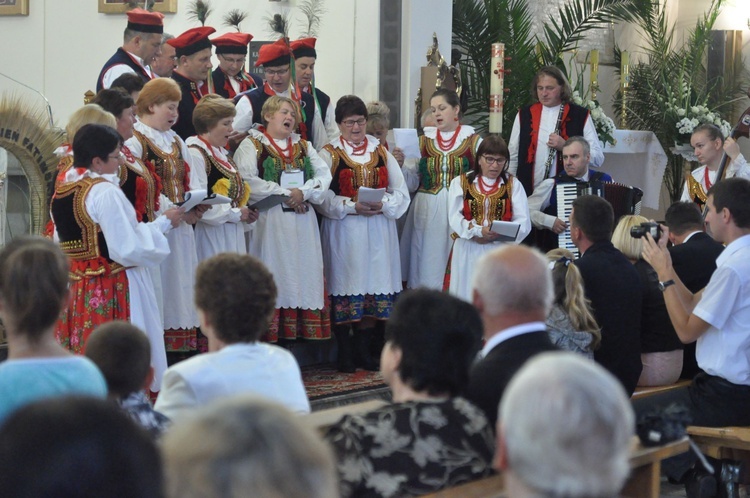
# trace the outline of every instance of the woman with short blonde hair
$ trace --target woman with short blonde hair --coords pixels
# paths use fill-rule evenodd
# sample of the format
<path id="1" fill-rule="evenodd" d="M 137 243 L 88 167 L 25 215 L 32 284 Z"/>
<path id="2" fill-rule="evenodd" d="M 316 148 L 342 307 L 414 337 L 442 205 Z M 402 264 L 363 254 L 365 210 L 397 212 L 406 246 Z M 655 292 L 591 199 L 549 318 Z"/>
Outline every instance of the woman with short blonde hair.
<path id="1" fill-rule="evenodd" d="M 250 194 L 250 186 L 244 181 L 228 151 L 225 147 L 233 130 L 233 123 L 236 112 L 234 105 L 227 99 L 215 94 L 210 94 L 201 98 L 193 112 L 193 124 L 197 134 L 185 140 L 191 152 L 191 165 L 195 171 L 199 186 L 210 194 L 222 195 L 231 199 L 231 203 L 215 205 L 195 224 L 195 237 L 198 260 L 202 261 L 216 254 L 226 252 L 247 253 L 245 231 L 250 229 L 258 217 L 258 211 L 249 209 L 247 205 Z"/>
<path id="2" fill-rule="evenodd" d="M 667 311 L 658 276 L 654 270 L 641 256 L 642 238 L 631 236 L 631 229 L 649 221 L 646 217 L 635 215 L 628 215 L 621 217 L 612 236 L 612 244 L 628 258 L 638 272 L 642 290 L 641 321 L 641 357 L 643 368 L 637 386 L 656 386 L 672 384 L 677 381 L 682 370 L 683 346 L 673 327 Z"/>

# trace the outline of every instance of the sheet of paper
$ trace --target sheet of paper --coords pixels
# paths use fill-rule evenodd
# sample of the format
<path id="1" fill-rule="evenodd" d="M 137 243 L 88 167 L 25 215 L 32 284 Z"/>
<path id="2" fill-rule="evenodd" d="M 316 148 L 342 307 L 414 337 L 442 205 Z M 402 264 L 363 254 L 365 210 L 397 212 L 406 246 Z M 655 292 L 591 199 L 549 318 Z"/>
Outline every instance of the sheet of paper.
<path id="1" fill-rule="evenodd" d="M 513 222 L 499 221 L 495 220 L 497 221 L 493 221 L 490 230 L 501 235 L 499 239 L 501 241 L 507 242 L 511 242 L 515 241 L 517 236 L 520 229 L 520 224 Z"/>
<path id="2" fill-rule="evenodd" d="M 357 200 L 359 202 L 373 202 L 371 203 L 381 202 L 385 193 L 385 188 L 374 189 L 365 187 L 361 187 L 358 189 Z"/>
<path id="3" fill-rule="evenodd" d="M 262 212 L 271 209 L 271 208 L 288 200 L 290 197 L 286 195 L 280 195 L 271 195 L 263 199 L 252 205 L 248 206 L 250 209 L 254 209 Z"/>
<path id="4" fill-rule="evenodd" d="M 198 205 L 205 198 L 207 194 L 207 190 L 203 189 L 195 189 L 197 190 L 192 190 L 184 194 L 184 201 L 181 203 L 177 203 L 178 206 L 184 207 L 186 212 Z"/>
<path id="5" fill-rule="evenodd" d="M 207 194 L 207 190 L 203 189 L 196 189 L 185 193 L 183 203 L 177 203 L 177 205 L 183 207 L 186 212 L 198 205 L 202 204 L 207 205 L 222 204 L 231 203 L 231 199 L 225 196 L 216 194 Z"/>
<path id="6" fill-rule="evenodd" d="M 419 141 L 416 129 L 408 128 L 394 128 L 393 131 L 394 139 L 396 146 L 403 150 L 405 158 L 419 159 L 421 156 L 419 149 Z"/>
<path id="7" fill-rule="evenodd" d="M 288 170 L 282 171 L 280 179 L 280 186 L 285 189 L 300 188 L 304 185 L 304 171 L 297 169 L 293 170 Z"/>

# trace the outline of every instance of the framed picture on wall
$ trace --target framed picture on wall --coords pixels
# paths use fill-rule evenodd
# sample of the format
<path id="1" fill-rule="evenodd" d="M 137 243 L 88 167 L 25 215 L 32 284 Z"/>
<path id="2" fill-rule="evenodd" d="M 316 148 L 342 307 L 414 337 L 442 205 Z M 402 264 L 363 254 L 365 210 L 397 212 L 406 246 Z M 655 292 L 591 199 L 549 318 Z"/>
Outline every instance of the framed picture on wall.
<path id="1" fill-rule="evenodd" d="M 0 0 L 0 16 L 21 15 L 29 15 L 29 0 Z"/>
<path id="2" fill-rule="evenodd" d="M 140 0 L 136 2 L 124 0 L 98 0 L 98 12 L 101 13 L 111 14 L 124 13 L 135 7 L 139 7 L 144 8 L 144 1 Z M 149 4 L 153 4 L 153 11 L 165 13 L 177 13 L 177 0 L 147 0 Z"/>

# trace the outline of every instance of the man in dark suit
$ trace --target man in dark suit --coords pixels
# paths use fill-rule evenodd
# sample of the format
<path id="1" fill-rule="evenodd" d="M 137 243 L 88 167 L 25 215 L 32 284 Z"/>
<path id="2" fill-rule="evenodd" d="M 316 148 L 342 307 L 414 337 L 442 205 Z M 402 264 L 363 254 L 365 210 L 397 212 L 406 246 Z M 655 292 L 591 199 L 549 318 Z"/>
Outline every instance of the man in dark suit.
<path id="1" fill-rule="evenodd" d="M 696 293 L 706 287 L 716 267 L 716 260 L 725 247 L 705 233 L 705 226 L 699 207 L 693 202 L 675 202 L 668 209 L 665 215 L 665 223 L 669 229 L 669 239 L 673 246 L 669 248 L 673 267 L 675 272 L 690 292 Z M 692 378 L 701 371 L 695 358 L 696 342 L 685 344 L 681 378 Z"/>
<path id="2" fill-rule="evenodd" d="M 571 239 L 582 255 L 575 263 L 583 277 L 586 296 L 591 302 L 595 318 L 601 329 L 601 345 L 594 353 L 595 360 L 607 369 L 620 380 L 629 396 L 633 393 L 642 370 L 640 342 L 642 291 L 638 274 L 634 266 L 610 241 L 614 223 L 613 207 L 603 198 L 591 195 L 583 195 L 574 200 L 570 220 Z"/>
<path id="3" fill-rule="evenodd" d="M 491 425 L 495 426 L 499 402 L 507 385 L 513 376 L 529 358 L 541 352 L 558 350 L 550 340 L 544 323 L 553 301 L 553 286 L 546 260 L 539 251 L 525 246 L 507 245 L 486 254 L 480 258 L 475 269 L 473 301 L 483 320 L 485 345 L 480 354 L 481 358 L 471 369 L 467 398 L 484 411 Z"/>

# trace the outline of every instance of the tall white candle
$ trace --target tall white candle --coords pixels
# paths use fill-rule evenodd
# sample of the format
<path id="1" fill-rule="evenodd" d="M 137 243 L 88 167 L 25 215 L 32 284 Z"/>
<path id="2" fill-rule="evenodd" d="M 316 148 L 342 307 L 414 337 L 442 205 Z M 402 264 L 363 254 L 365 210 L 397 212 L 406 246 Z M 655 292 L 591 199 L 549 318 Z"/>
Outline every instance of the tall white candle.
<path id="1" fill-rule="evenodd" d="M 489 132 L 498 134 L 502 133 L 503 107 L 503 102 L 505 47 L 503 43 L 493 43 L 491 48 L 490 85 L 489 108 Z"/>

